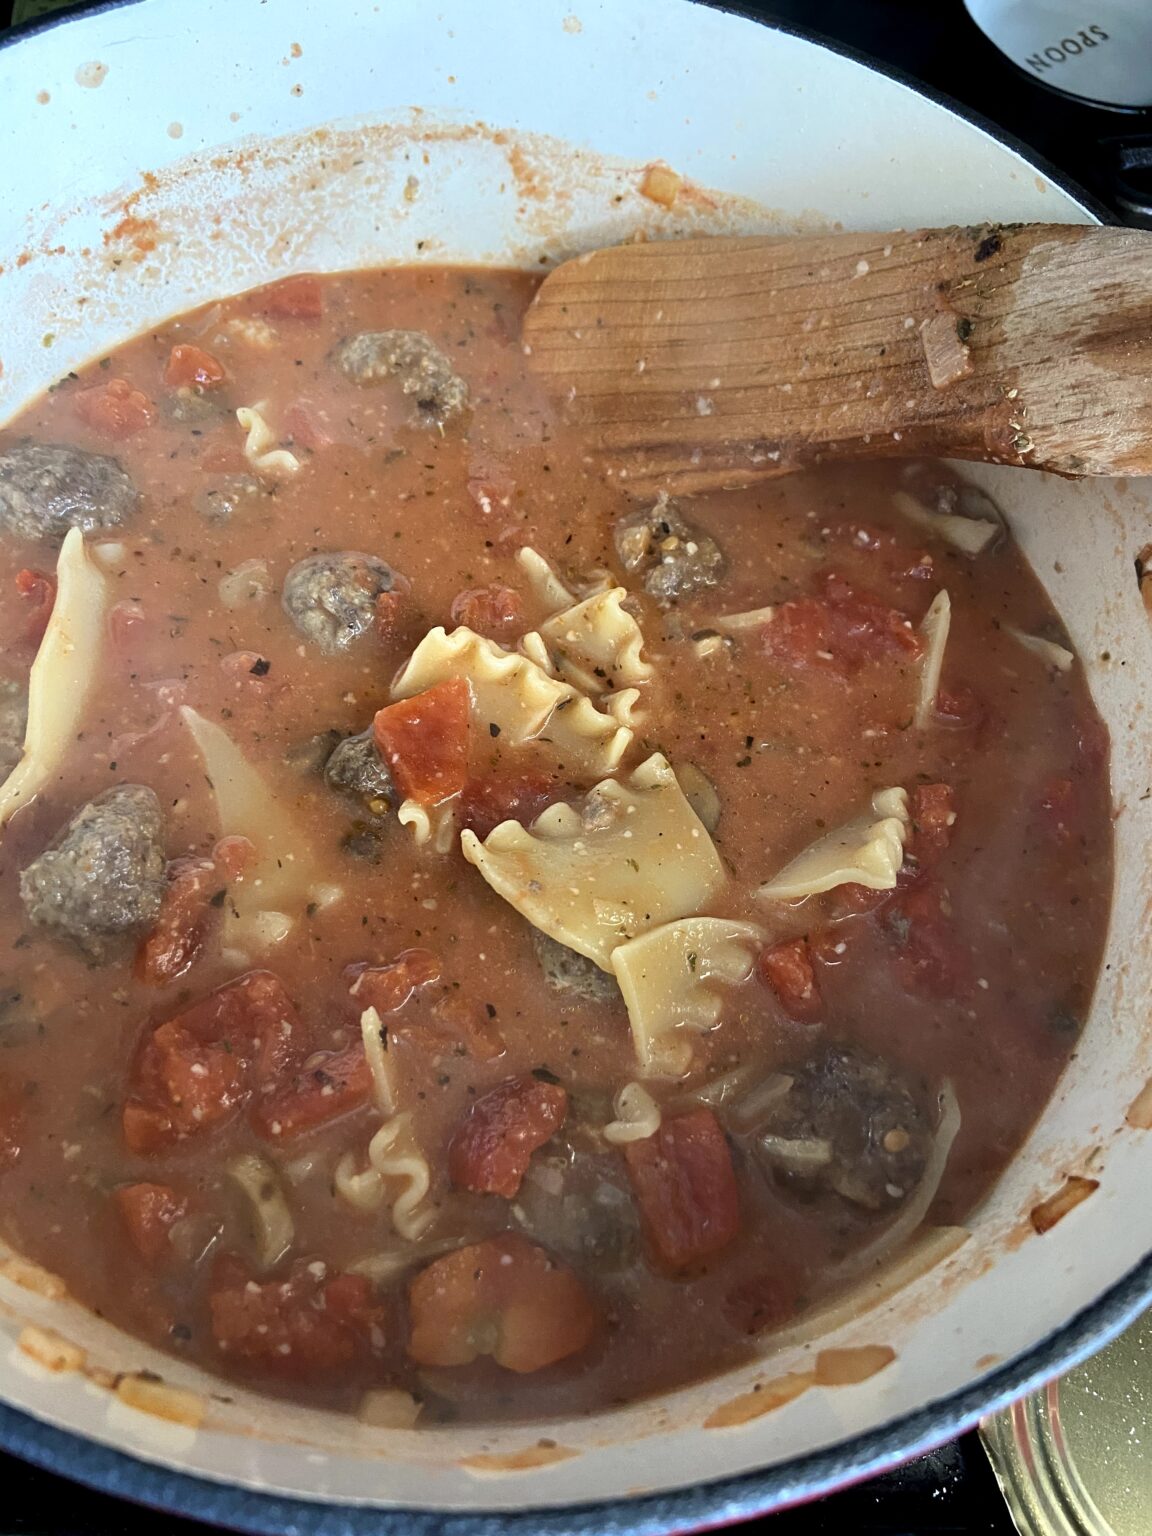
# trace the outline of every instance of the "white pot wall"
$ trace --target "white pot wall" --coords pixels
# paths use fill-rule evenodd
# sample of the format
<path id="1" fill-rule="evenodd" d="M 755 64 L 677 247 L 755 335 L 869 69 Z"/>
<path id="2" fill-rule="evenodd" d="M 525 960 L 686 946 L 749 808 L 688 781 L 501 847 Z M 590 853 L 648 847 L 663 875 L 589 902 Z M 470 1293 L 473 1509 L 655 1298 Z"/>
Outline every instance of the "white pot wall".
<path id="1" fill-rule="evenodd" d="M 871 229 L 995 219 L 1084 220 L 1085 212 L 1016 154 L 943 108 L 808 42 L 678 0 L 442 0 L 435 8 L 417 0 L 139 0 L 46 29 L 0 52 L 0 419 L 69 368 L 169 314 L 290 271 L 409 261 L 503 261 L 528 266 L 635 231 L 788 229 L 827 221 Z M 1092 487 L 982 470 L 1068 620 L 1115 738 L 1120 891 L 1106 974 L 1082 1050 L 1032 1141 L 960 1252 L 899 1296 L 841 1331 L 835 1342 L 892 1343 L 897 1363 L 864 1386 L 808 1395 L 742 1430 L 702 1431 L 706 1413 L 756 1380 L 802 1365 L 806 1347 L 665 1400 L 596 1419 L 491 1432 L 445 1428 L 394 1436 L 233 1392 L 197 1434 L 149 1421 L 77 1376 L 47 1377 L 12 1347 L 0 1352 L 0 1396 L 49 1422 L 204 1476 L 311 1498 L 461 1509 L 578 1502 L 700 1482 L 788 1460 L 910 1415 L 1032 1349 L 1152 1250 L 1149 1141 L 1123 1126 L 1124 1110 L 1152 1069 L 1146 1034 L 1152 971 L 1144 929 L 1152 893 L 1142 857 L 1152 826 L 1143 684 L 1152 656 L 1131 559 L 1149 537 L 1149 486 Z M 32 1312 L 90 1346 L 94 1359 L 121 1369 L 150 1365 L 175 1381 L 206 1383 L 59 1302 L 43 1303 L 1 1282 L 7 1340 Z M 1090 1155 L 1102 1190 L 1047 1237 L 1020 1239 L 1026 1210 Z M 659 157 L 718 195 L 668 215 L 638 196 L 639 166 Z M 459 1464 L 470 1454 L 521 1449 L 542 1435 L 579 1454 L 515 1476 L 481 1476 Z M 890 1442 L 890 1453 L 917 1440 L 914 1423 Z M 401 195 L 410 174 L 421 182 L 415 203 Z"/>

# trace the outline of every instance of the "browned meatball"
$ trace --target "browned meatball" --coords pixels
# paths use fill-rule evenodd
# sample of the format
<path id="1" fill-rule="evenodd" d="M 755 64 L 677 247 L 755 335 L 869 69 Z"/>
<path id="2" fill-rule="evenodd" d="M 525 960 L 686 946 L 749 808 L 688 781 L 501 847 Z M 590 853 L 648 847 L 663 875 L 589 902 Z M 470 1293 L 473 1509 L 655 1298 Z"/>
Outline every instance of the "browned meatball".
<path id="1" fill-rule="evenodd" d="M 675 503 L 663 491 L 653 506 L 628 515 L 616 524 L 614 536 L 617 553 L 626 573 L 643 572 L 644 589 L 664 607 L 691 593 L 718 584 L 726 570 L 723 552 L 710 536 L 694 528 L 684 519 Z"/>
<path id="2" fill-rule="evenodd" d="M 0 526 L 22 538 L 59 543 L 72 526 L 86 533 L 121 526 L 134 512 L 139 497 L 134 483 L 116 459 L 67 445 L 25 442 L 0 455 Z"/>
<path id="3" fill-rule="evenodd" d="M 20 894 L 30 921 L 74 942 L 94 963 L 106 963 L 121 948 L 123 939 L 149 928 L 158 915 L 165 886 L 162 812 L 158 798 L 149 787 L 126 783 L 102 793 L 79 810 L 50 846 L 20 874 Z"/>

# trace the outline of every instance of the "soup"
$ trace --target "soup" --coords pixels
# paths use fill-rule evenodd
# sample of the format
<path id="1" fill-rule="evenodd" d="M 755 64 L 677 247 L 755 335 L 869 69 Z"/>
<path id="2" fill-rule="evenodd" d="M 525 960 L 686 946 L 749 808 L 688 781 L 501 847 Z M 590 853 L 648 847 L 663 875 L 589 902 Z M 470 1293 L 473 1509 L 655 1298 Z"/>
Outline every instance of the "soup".
<path id="1" fill-rule="evenodd" d="M 425 268 L 290 280 L 177 319 L 59 382 L 0 441 L 0 630 L 4 643 L 0 873 L 0 1228 L 90 1307 L 168 1351 L 272 1391 L 351 1410 L 382 1390 L 428 1420 L 578 1413 L 728 1367 L 934 1229 L 964 1222 L 1023 1140 L 1076 1045 L 1102 948 L 1111 876 L 1107 738 L 1061 624 L 989 499 L 939 465 L 841 466 L 694 501 L 629 500 L 532 383 L 518 337 L 534 279 L 502 271 Z"/>

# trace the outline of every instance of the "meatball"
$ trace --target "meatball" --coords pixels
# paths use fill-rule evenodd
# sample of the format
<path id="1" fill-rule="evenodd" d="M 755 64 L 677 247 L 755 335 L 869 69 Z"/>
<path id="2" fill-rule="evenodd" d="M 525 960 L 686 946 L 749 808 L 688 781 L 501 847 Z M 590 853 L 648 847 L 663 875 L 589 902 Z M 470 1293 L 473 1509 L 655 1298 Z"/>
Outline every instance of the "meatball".
<path id="1" fill-rule="evenodd" d="M 546 983 L 553 990 L 574 1000 L 597 1003 L 620 1001 L 619 987 L 614 977 L 603 971 L 590 959 L 533 927 L 531 931 L 532 943 Z"/>
<path id="2" fill-rule="evenodd" d="M 358 552 L 328 552 L 314 554 L 298 562 L 287 574 L 282 591 L 282 607 L 299 631 L 328 655 L 346 649 L 372 626 L 379 595 L 391 591 L 397 580 L 396 573 L 383 560 Z"/>
<path id="3" fill-rule="evenodd" d="M 20 874 L 20 894 L 30 921 L 74 942 L 93 963 L 101 964 L 112 958 L 124 938 L 149 928 L 158 915 L 165 887 L 162 813 L 158 798 L 150 788 L 129 783 L 105 791 L 79 810 L 51 845 Z"/>
<path id="4" fill-rule="evenodd" d="M 28 710 L 27 688 L 13 679 L 0 680 L 0 779 L 6 778 L 22 757 Z"/>
<path id="5" fill-rule="evenodd" d="M 69 529 L 76 526 L 86 533 L 121 526 L 134 512 L 138 497 L 135 485 L 116 459 L 62 444 L 25 443 L 0 454 L 0 526 L 22 538 L 60 543 Z"/>
<path id="6" fill-rule="evenodd" d="M 756 1149 L 779 1183 L 813 1193 L 828 1190 L 857 1206 L 872 1211 L 891 1210 L 913 1191 L 921 1179 L 933 1143 L 933 1132 L 923 1106 L 923 1094 L 890 1062 L 848 1046 L 832 1046 L 788 1074 L 793 1078 L 790 1090 L 774 1099 L 757 1133 Z"/>
<path id="7" fill-rule="evenodd" d="M 555 1140 L 557 1151 L 538 1155 L 532 1162 L 516 1198 L 515 1217 L 529 1235 L 575 1265 L 586 1266 L 601 1274 L 621 1271 L 634 1265 L 640 1257 L 640 1231 L 637 1210 L 622 1173 L 622 1164 L 616 1155 L 598 1156 L 574 1150 L 563 1135 Z"/>
<path id="8" fill-rule="evenodd" d="M 695 591 L 717 585 L 724 573 L 725 561 L 722 551 L 710 536 L 693 528 L 681 515 L 676 504 L 662 491 L 653 506 L 630 514 L 618 521 L 614 535 L 617 553 L 626 572 L 631 574 L 642 571 L 644 589 L 662 605 L 666 606 Z"/>
<path id="9" fill-rule="evenodd" d="M 466 410 L 468 403 L 468 386 L 453 370 L 446 356 L 426 334 L 411 331 L 390 330 L 361 333 L 342 342 L 334 354 L 337 365 L 348 378 L 360 386 L 395 377 L 405 394 L 415 397 L 417 425 L 439 426 Z"/>
<path id="10" fill-rule="evenodd" d="M 385 818 L 396 798 L 391 776 L 376 747 L 372 730 L 341 739 L 330 754 L 324 768 L 324 778 L 329 787 L 339 793 L 356 799 L 371 819 Z"/>

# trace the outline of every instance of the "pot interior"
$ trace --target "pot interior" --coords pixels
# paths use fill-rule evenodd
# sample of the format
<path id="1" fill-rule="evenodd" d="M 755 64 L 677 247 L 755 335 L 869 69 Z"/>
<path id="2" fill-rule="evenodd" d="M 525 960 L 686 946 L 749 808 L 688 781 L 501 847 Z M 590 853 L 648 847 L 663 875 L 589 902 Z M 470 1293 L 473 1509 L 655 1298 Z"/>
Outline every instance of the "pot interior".
<path id="1" fill-rule="evenodd" d="M 494 263 L 536 269 L 579 251 L 633 236 L 1026 220 L 1086 220 L 1084 209 L 1008 147 L 905 87 L 802 39 L 680 0 L 515 1 L 374 4 L 352 0 L 319 10 L 303 0 L 205 0 L 196 9 L 195 69 L 189 68 L 188 13 L 177 0 L 138 0 L 39 31 L 0 49 L 0 138 L 37 151 L 4 155 L 0 170 L 1 418 L 71 368 L 169 315 L 292 272 L 424 261 Z M 1152 1072 L 1147 916 L 1152 888 L 1143 853 L 1152 832 L 1143 690 L 1152 651 L 1132 561 L 1148 539 L 1152 484 L 1077 484 L 1000 468 L 968 471 L 997 498 L 1066 621 L 1112 735 L 1117 837 L 1116 898 L 1106 961 L 1082 1047 L 1030 1141 L 981 1212 L 969 1239 L 901 1290 L 841 1323 L 828 1343 L 891 1345 L 896 1363 L 863 1385 L 811 1392 L 768 1415 L 724 1431 L 700 1427 L 718 1406 L 811 1360 L 811 1342 L 767 1343 L 767 1359 L 667 1397 L 587 1419 L 517 1427 L 382 1431 L 218 1385 L 106 1327 L 70 1302 L 0 1278 L 3 1398 L 41 1420 L 204 1477 L 307 1498 L 463 1510 L 578 1503 L 694 1484 L 799 1458 L 895 1423 L 885 1440 L 844 1450 L 839 1474 L 902 1453 L 977 1411 L 980 1394 L 951 1409 L 931 1407 L 983 1380 L 991 1401 L 1058 1367 L 1123 1318 L 1114 1312 L 1047 1347 L 1060 1325 L 1098 1300 L 1152 1249 L 1146 1134 L 1125 1124 L 1126 1110 Z M 101 1374 L 146 1369 L 209 1397 L 206 1423 L 196 1432 L 129 1407 L 106 1389 Z M 50 1374 L 12 1344 L 29 1319 L 82 1344 L 96 1373 Z M 1027 1213 L 1071 1172 L 1100 1180 L 1097 1194 L 1043 1238 L 1034 1235 Z M 643 167 L 659 158 L 690 179 L 669 211 L 642 196 Z M 814 1489 L 834 1474 L 830 1464 L 777 1484 L 774 1497 Z"/>

